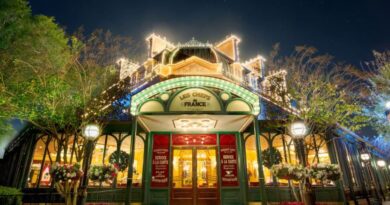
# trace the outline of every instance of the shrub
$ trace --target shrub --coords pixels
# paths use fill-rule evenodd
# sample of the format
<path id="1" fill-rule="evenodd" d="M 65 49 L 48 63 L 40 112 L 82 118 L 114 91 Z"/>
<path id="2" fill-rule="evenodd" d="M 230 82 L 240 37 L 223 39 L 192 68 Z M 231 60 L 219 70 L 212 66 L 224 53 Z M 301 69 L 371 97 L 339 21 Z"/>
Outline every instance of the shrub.
<path id="1" fill-rule="evenodd" d="M 21 205 L 22 203 L 22 192 L 18 189 L 10 187 L 0 186 L 0 204 L 5 205 Z"/>

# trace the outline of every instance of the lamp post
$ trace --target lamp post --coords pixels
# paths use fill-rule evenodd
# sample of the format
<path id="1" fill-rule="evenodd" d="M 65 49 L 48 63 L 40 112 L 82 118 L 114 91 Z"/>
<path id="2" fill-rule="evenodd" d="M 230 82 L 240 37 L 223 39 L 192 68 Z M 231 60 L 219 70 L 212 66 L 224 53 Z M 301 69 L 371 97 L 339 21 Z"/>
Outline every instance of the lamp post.
<path id="1" fill-rule="evenodd" d="M 379 168 L 378 172 L 383 176 L 383 182 L 385 190 L 384 191 L 381 184 L 380 186 L 380 190 L 382 195 L 385 200 L 386 196 L 385 194 L 386 190 L 386 183 L 388 179 L 386 178 L 388 178 L 386 172 L 386 161 L 385 161 L 381 159 L 380 159 L 378 160 L 377 161 L 377 165 Z"/>
<path id="2" fill-rule="evenodd" d="M 307 165 L 305 153 L 304 140 L 308 130 L 304 122 L 298 121 L 292 123 L 290 128 L 291 136 L 294 142 L 298 156 L 300 164 L 304 167 Z M 314 205 L 315 203 L 315 198 L 309 178 L 305 178 L 303 184 L 305 190 L 303 190 L 302 196 L 303 202 L 307 205 Z"/>
<path id="3" fill-rule="evenodd" d="M 82 134 L 85 138 L 87 140 L 84 155 L 83 168 L 84 174 L 80 185 L 81 195 L 79 202 L 79 204 L 84 205 L 86 202 L 87 194 L 86 189 L 87 191 L 88 179 L 88 175 L 87 175 L 92 155 L 94 144 L 95 139 L 100 136 L 101 130 L 100 131 L 100 126 L 96 124 L 89 124 L 84 127 Z"/>
<path id="4" fill-rule="evenodd" d="M 291 124 L 290 131 L 292 135 L 292 137 L 296 145 L 298 153 L 298 158 L 299 156 L 300 163 L 302 166 L 306 166 L 306 162 L 304 146 L 304 139 L 307 133 L 307 129 L 306 125 L 302 122 L 298 121 Z"/>

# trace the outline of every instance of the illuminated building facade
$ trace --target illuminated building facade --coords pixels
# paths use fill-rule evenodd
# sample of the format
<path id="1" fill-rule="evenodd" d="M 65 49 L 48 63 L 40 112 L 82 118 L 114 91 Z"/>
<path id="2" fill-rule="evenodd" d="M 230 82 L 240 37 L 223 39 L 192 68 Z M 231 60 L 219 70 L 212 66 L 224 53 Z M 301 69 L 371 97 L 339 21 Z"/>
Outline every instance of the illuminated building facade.
<path id="1" fill-rule="evenodd" d="M 113 106 L 117 108 L 108 118 L 108 124 L 99 138 L 95 142 L 90 164 L 106 164 L 125 151 L 130 156 L 126 166 L 120 171 L 114 181 L 99 183 L 88 181 L 88 202 L 106 202 L 156 204 L 239 204 L 293 201 L 293 194 L 287 180 L 280 180 L 273 176 L 268 165 L 263 161 L 298 164 L 298 156 L 294 142 L 286 126 L 285 116 L 289 113 L 295 113 L 294 107 L 278 107 L 279 97 L 268 91 L 270 75 L 279 75 L 283 79 L 286 75 L 285 70 L 265 75 L 264 57 L 258 56 L 242 62 L 239 55 L 239 38 L 232 34 L 216 44 L 202 43 L 194 39 L 182 44 L 175 44 L 156 34 L 146 37 L 148 48 L 148 59 L 142 64 L 134 63 L 125 58 L 118 60 L 120 71 L 120 80 L 102 94 L 100 109 L 106 109 Z M 331 182 L 311 181 L 315 189 L 316 200 L 320 202 L 342 202 L 372 197 L 374 192 L 381 195 L 390 179 L 385 177 L 390 173 L 388 167 L 382 168 L 376 166 L 375 161 L 383 157 L 380 152 L 349 131 L 341 128 L 331 133 L 308 134 L 305 138 L 305 156 L 308 163 L 338 163 L 344 173 L 341 181 L 335 183 Z M 86 161 L 78 149 L 82 137 L 76 136 L 55 139 L 26 129 L 11 143 L 2 162 L 2 184 L 23 188 L 25 202 L 32 203 L 57 202 L 62 200 L 53 187 L 49 173 L 49 167 L 54 162 L 63 162 L 64 158 L 69 163 Z M 372 162 L 370 169 L 360 157 L 360 153 L 368 153 Z M 280 159 L 266 153 L 273 148 L 279 153 Z M 272 111 L 278 113 L 277 119 L 272 118 L 267 114 Z"/>

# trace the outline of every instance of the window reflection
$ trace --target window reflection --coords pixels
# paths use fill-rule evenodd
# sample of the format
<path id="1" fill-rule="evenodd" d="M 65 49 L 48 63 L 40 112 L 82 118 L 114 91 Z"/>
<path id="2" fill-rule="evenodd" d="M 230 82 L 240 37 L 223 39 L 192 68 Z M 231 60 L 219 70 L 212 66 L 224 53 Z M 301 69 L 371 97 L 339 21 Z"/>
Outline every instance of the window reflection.
<path id="1" fill-rule="evenodd" d="M 70 164 L 78 163 L 82 164 L 84 139 L 83 137 L 67 136 L 61 135 L 57 137 L 42 136 L 37 139 L 32 158 L 31 166 L 26 185 L 27 188 L 46 187 L 51 187 L 50 167 L 54 162 Z M 92 154 L 91 165 L 97 165 L 108 164 L 110 156 L 116 151 L 123 151 L 130 154 L 130 136 L 125 133 L 116 133 L 114 134 L 101 136 L 96 140 L 95 147 Z M 133 186 L 138 187 L 142 185 L 142 178 L 144 158 L 144 140 L 141 136 L 136 136 L 135 141 L 134 159 L 133 168 Z M 116 181 L 110 182 L 102 182 L 102 183 L 90 181 L 88 186 L 97 187 L 112 187 L 125 188 L 127 183 L 128 166 L 125 170 L 119 172 Z"/>
<path id="2" fill-rule="evenodd" d="M 91 165 L 95 165 L 110 164 L 110 157 L 115 153 L 117 155 L 124 152 L 128 154 L 130 153 L 131 145 L 131 136 L 127 135 L 123 133 L 114 133 L 116 134 L 102 136 L 97 140 L 93 154 Z M 142 137 L 136 135 L 135 140 L 134 160 L 133 167 L 133 187 L 140 187 L 142 184 L 142 179 L 144 152 L 144 141 Z M 89 181 L 89 186 L 100 187 L 114 187 L 116 183 L 116 188 L 126 188 L 127 184 L 128 172 L 128 164 L 125 169 L 119 170 L 116 178 L 116 182 L 103 182 L 101 183 L 97 182 Z"/>
<path id="3" fill-rule="evenodd" d="M 256 146 L 256 139 L 254 135 L 253 135 L 249 137 L 248 137 L 245 143 L 246 151 L 246 152 L 247 174 L 249 186 L 259 186 L 259 178 L 257 153 Z"/>
<path id="4" fill-rule="evenodd" d="M 278 163 L 299 164 L 298 155 L 296 154 L 294 142 L 290 136 L 285 134 L 280 134 L 267 132 L 265 133 L 261 133 L 260 138 L 260 144 L 262 152 L 266 150 L 271 146 L 279 152 L 281 156 L 281 161 Z M 308 164 L 321 163 L 330 164 L 331 162 L 328 151 L 326 141 L 321 135 L 310 135 L 305 138 L 306 155 Z M 245 143 L 246 155 L 247 170 L 247 174 L 249 186 L 258 186 L 259 176 L 256 175 L 258 167 L 257 160 L 257 154 L 255 140 L 255 135 L 248 137 Z M 272 176 L 270 169 L 262 165 L 266 185 L 271 185 L 288 186 L 288 180 L 279 180 Z M 268 157 L 268 160 L 274 161 L 274 156 L 262 156 L 264 161 L 264 157 Z M 320 185 L 323 183 L 319 181 L 313 181 L 312 183 L 315 185 Z M 330 182 L 324 182 L 323 186 L 324 185 L 334 185 Z"/>
<path id="5" fill-rule="evenodd" d="M 45 135 L 38 138 L 37 142 L 36 142 L 33 154 L 30 170 L 26 185 L 28 188 L 43 187 L 50 187 L 51 185 L 50 168 L 52 164 L 56 162 L 61 163 L 70 163 L 72 164 L 77 162 L 81 163 L 81 159 L 82 157 L 80 153 L 79 146 L 82 142 L 82 140 L 76 138 L 78 137 L 61 135 L 54 137 L 50 137 Z"/>

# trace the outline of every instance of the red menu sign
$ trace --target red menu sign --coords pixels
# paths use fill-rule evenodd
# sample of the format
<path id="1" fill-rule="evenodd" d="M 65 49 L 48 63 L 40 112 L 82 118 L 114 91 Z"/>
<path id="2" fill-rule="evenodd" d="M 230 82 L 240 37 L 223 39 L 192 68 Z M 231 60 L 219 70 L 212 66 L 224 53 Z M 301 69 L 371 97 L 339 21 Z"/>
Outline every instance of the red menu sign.
<path id="1" fill-rule="evenodd" d="M 236 136 L 233 134 L 221 134 L 220 137 L 220 151 L 221 173 L 221 185 L 224 186 L 238 186 L 239 184 L 238 180 L 237 161 L 236 139 Z"/>
<path id="2" fill-rule="evenodd" d="M 169 135 L 159 135 L 157 134 L 153 136 L 153 142 L 152 163 L 152 172 L 151 187 L 168 187 L 169 183 L 168 181 L 169 173 Z"/>

